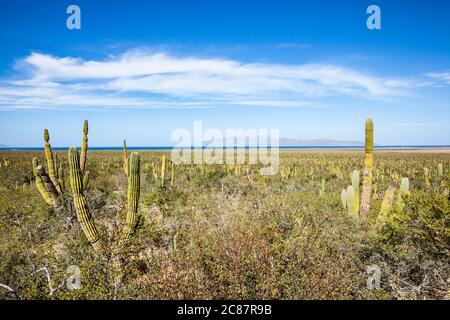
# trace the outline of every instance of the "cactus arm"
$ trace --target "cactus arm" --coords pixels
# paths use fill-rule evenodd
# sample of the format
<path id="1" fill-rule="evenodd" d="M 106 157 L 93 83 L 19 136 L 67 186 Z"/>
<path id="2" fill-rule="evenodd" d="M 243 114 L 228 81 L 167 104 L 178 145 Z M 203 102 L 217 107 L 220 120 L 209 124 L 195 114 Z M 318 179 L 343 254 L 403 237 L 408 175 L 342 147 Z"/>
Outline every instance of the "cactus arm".
<path id="1" fill-rule="evenodd" d="M 101 247 L 99 239 L 99 234 L 92 220 L 92 218 L 87 205 L 85 197 L 83 193 L 83 187 L 81 174 L 80 169 L 80 161 L 78 152 L 75 147 L 71 147 L 68 153 L 68 157 L 70 172 L 70 185 L 72 190 L 73 196 L 73 203 L 75 208 L 77 219 L 80 224 L 83 231 L 89 242 L 93 245 L 94 249 L 99 250 Z"/>
<path id="2" fill-rule="evenodd" d="M 63 163 L 61 163 L 58 170 L 58 181 L 62 192 L 64 192 L 65 181 L 64 178 L 64 170 L 62 164 Z"/>
<path id="3" fill-rule="evenodd" d="M 84 121 L 83 132 L 82 143 L 81 147 L 80 160 L 80 169 L 82 173 L 85 171 L 87 158 L 88 138 L 88 121 L 86 120 Z"/>
<path id="4" fill-rule="evenodd" d="M 59 197 L 58 198 L 58 193 L 53 183 L 50 178 L 47 174 L 44 167 L 42 165 L 38 165 L 36 168 L 36 172 L 39 177 L 41 178 L 46 190 L 47 190 L 51 198 L 53 206 L 56 208 L 58 208 L 62 207 L 62 203 Z"/>
<path id="5" fill-rule="evenodd" d="M 128 190 L 128 211 L 127 213 L 125 229 L 123 233 L 123 237 L 126 241 L 130 236 L 135 230 L 136 225 L 138 217 L 138 208 L 140 193 L 140 158 L 139 153 L 133 152 L 130 157 L 129 161 Z"/>
<path id="6" fill-rule="evenodd" d="M 367 118 L 365 125 L 365 165 L 364 172 L 363 185 L 361 199 L 361 203 L 360 216 L 361 222 L 365 223 L 367 220 L 368 212 L 369 214 L 371 196 L 373 175 L 373 122 L 371 118 Z"/>
<path id="7" fill-rule="evenodd" d="M 161 165 L 161 185 L 164 186 L 165 180 L 166 163 L 166 157 L 167 156 L 163 155 Z"/>
<path id="8" fill-rule="evenodd" d="M 83 189 L 85 192 L 88 188 L 89 184 L 90 171 L 86 171 L 85 173 L 84 171 L 83 180 Z"/>
<path id="9" fill-rule="evenodd" d="M 46 203 L 53 206 L 53 202 L 51 197 L 49 193 L 46 189 L 43 182 L 41 177 L 37 174 L 37 170 L 38 162 L 36 157 L 34 157 L 32 161 L 33 171 L 33 172 L 35 179 L 36 186 L 39 192 Z"/>
<path id="10" fill-rule="evenodd" d="M 49 141 L 49 134 L 47 129 L 45 129 L 44 132 L 44 136 L 45 148 L 44 150 L 47 161 L 48 171 L 48 175 L 55 188 L 59 195 L 60 193 L 61 195 L 61 189 L 58 182 L 56 175 L 56 171 L 55 162 L 53 157 L 53 153 Z"/>

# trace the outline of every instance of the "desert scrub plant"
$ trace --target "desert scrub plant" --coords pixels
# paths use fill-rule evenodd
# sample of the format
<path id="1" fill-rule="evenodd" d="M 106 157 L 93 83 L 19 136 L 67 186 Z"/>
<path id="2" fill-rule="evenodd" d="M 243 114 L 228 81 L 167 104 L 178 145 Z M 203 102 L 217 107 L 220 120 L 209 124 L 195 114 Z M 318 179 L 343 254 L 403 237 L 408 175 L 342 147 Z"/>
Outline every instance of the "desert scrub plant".
<path id="1" fill-rule="evenodd" d="M 417 191 L 404 198 L 404 208 L 394 208 L 387 218 L 380 232 L 376 234 L 372 249 L 377 259 L 376 263 L 383 269 L 387 278 L 384 282 L 390 286 L 389 290 L 393 298 L 408 299 L 422 299 L 426 297 L 436 299 L 448 298 L 448 276 L 450 269 L 448 262 L 450 255 L 450 228 L 449 224 L 450 218 L 450 203 L 445 195 L 428 193 L 423 191 Z"/>

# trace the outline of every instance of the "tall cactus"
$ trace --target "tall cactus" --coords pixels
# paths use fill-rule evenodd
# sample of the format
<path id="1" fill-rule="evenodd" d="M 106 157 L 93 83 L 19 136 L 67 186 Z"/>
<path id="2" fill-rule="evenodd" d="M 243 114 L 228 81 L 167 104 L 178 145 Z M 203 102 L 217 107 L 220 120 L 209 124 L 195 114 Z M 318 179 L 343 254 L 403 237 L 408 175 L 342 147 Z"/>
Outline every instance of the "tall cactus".
<path id="1" fill-rule="evenodd" d="M 134 232 L 136 225 L 138 217 L 138 208 L 140 193 L 140 158 L 139 153 L 133 152 L 130 157 L 128 169 L 128 209 L 125 228 L 123 235 L 124 239 L 128 239 L 130 235 Z"/>
<path id="2" fill-rule="evenodd" d="M 62 193 L 59 183 L 57 179 L 55 162 L 53 154 L 50 143 L 49 142 L 50 137 L 49 136 L 48 129 L 44 129 L 44 138 L 45 146 L 44 148 L 45 156 L 47 160 L 48 171 L 48 175 L 55 188 L 59 195 L 60 194 Z"/>
<path id="3" fill-rule="evenodd" d="M 361 199 L 360 218 L 362 223 L 366 222 L 370 207 L 371 193 L 372 189 L 373 169 L 373 132 L 374 128 L 372 118 L 367 118 L 365 125 L 365 155 L 364 172 L 363 185 Z"/>
<path id="4" fill-rule="evenodd" d="M 397 204 L 400 209 L 403 209 L 404 206 L 403 197 L 408 195 L 410 194 L 409 187 L 409 179 L 407 178 L 403 178 L 401 182 L 399 194 L 398 195 Z"/>
<path id="5" fill-rule="evenodd" d="M 443 177 L 443 165 L 444 164 L 440 163 L 438 165 L 438 177 L 441 178 Z"/>
<path id="6" fill-rule="evenodd" d="M 85 120 L 84 122 L 83 129 L 83 133 L 81 149 L 80 158 L 80 169 L 82 173 L 84 173 L 86 166 L 87 157 L 88 139 L 88 120 Z"/>
<path id="7" fill-rule="evenodd" d="M 359 213 L 360 209 L 360 173 L 357 169 L 352 172 L 351 179 L 354 195 L 354 209 L 352 209 L 352 212 L 354 212 L 357 214 Z"/>
<path id="8" fill-rule="evenodd" d="M 123 143 L 123 166 L 125 174 L 128 176 L 128 166 L 127 153 L 127 149 L 126 140 L 124 140 Z"/>
<path id="9" fill-rule="evenodd" d="M 344 211 L 348 210 L 347 209 L 347 193 L 346 189 L 343 189 L 341 192 L 341 201 Z"/>
<path id="10" fill-rule="evenodd" d="M 175 165 L 173 161 L 171 164 L 171 186 L 175 185 L 174 184 L 175 176 Z"/>
<path id="11" fill-rule="evenodd" d="M 347 209 L 348 213 L 352 216 L 357 217 L 357 214 L 355 206 L 355 194 L 353 186 L 348 186 L 346 194 L 347 196 Z"/>
<path id="12" fill-rule="evenodd" d="M 75 208 L 77 219 L 80 224 L 83 231 L 89 241 L 93 246 L 95 250 L 101 249 L 101 245 L 99 239 L 99 234 L 92 220 L 83 191 L 83 185 L 81 173 L 80 168 L 80 160 L 79 156 L 78 151 L 75 147 L 71 147 L 68 152 L 68 159 L 70 171 L 70 185 L 72 190 L 73 196 L 73 203 Z"/>
<path id="13" fill-rule="evenodd" d="M 163 155 L 161 165 L 161 186 L 163 186 L 165 185 L 165 181 L 166 165 L 166 155 Z"/>

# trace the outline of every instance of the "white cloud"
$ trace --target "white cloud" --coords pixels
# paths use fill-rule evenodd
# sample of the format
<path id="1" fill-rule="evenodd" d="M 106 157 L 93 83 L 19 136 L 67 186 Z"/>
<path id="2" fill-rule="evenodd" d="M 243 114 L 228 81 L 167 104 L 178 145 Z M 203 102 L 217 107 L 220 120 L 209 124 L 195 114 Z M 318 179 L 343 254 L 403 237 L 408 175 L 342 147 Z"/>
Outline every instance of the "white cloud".
<path id="1" fill-rule="evenodd" d="M 450 71 L 445 71 L 447 72 L 432 72 L 425 74 L 429 77 L 440 82 L 445 84 L 450 85 Z"/>
<path id="2" fill-rule="evenodd" d="M 5 80 L 0 83 L 0 108 L 53 108 L 76 107 L 88 108 L 111 107 L 136 107 L 143 108 L 162 107 L 208 107 L 232 105 L 276 106 L 285 107 L 308 107 L 320 105 L 323 97 L 348 96 L 370 99 L 383 99 L 407 94 L 406 88 L 410 80 L 391 78 L 386 79 L 343 66 L 326 64 L 306 64 L 300 65 L 244 63 L 234 60 L 171 56 L 164 53 L 151 53 L 145 50 L 128 50 L 123 55 L 110 57 L 104 60 L 87 60 L 71 57 L 60 57 L 39 53 L 32 53 L 17 64 L 19 75 L 15 75 L 16 80 Z"/>

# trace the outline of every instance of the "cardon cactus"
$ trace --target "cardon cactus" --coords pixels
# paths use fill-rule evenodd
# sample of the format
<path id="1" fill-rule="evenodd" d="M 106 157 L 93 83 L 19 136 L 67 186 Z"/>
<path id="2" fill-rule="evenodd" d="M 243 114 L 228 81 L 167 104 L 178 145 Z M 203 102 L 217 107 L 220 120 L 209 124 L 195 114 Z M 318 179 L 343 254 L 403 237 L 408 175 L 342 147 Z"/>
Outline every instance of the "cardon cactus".
<path id="1" fill-rule="evenodd" d="M 360 216 L 361 222 L 366 222 L 370 207 L 371 193 L 372 189 L 373 171 L 373 132 L 374 128 L 372 118 L 367 118 L 365 125 L 365 155 L 363 185 L 362 190 L 361 201 Z"/>
<path id="2" fill-rule="evenodd" d="M 347 209 L 347 192 L 344 188 L 341 192 L 341 201 L 344 211 L 348 210 Z"/>
<path id="3" fill-rule="evenodd" d="M 128 169 L 128 209 L 125 228 L 123 235 L 124 239 L 128 239 L 130 235 L 134 232 L 138 218 L 138 208 L 140 193 L 140 158 L 139 153 L 133 152 L 130 157 Z"/>
<path id="4" fill-rule="evenodd" d="M 347 196 L 347 210 L 349 214 L 356 217 L 357 215 L 355 204 L 355 194 L 353 186 L 348 186 L 346 194 Z"/>
<path id="5" fill-rule="evenodd" d="M 398 195 L 397 204 L 401 210 L 404 206 L 403 199 L 403 197 L 408 195 L 410 194 L 409 187 L 409 179 L 407 178 L 403 178 L 401 182 L 399 194 Z"/>
<path id="6" fill-rule="evenodd" d="M 424 169 L 424 180 L 425 188 L 428 189 L 429 189 L 430 185 L 430 181 L 428 168 L 426 166 Z"/>
<path id="7" fill-rule="evenodd" d="M 44 149 L 46 160 L 47 158 L 48 175 L 55 188 L 59 195 L 62 193 L 57 178 L 55 163 L 54 157 L 53 154 L 49 140 L 50 139 L 49 134 L 47 129 L 45 129 L 44 132 L 44 139 L 45 145 Z"/>
<path id="8" fill-rule="evenodd" d="M 395 188 L 391 186 L 389 186 L 385 193 L 383 200 L 381 204 L 380 211 L 377 217 L 377 224 L 383 224 L 388 214 L 392 207 L 394 200 Z"/>
<path id="9" fill-rule="evenodd" d="M 171 164 L 171 186 L 175 185 L 174 184 L 175 176 L 175 165 L 173 161 Z"/>
<path id="10" fill-rule="evenodd" d="M 161 186 L 164 186 L 165 182 L 166 163 L 166 155 L 163 155 L 161 165 Z"/>
<path id="11" fill-rule="evenodd" d="M 351 179 L 354 195 L 354 208 L 352 211 L 352 212 L 359 213 L 360 205 L 360 173 L 357 169 L 352 172 Z"/>
<path id="12" fill-rule="evenodd" d="M 88 139 L 88 121 L 86 120 L 84 121 L 83 132 L 82 143 L 81 147 L 80 160 L 80 169 L 82 173 L 84 173 L 86 166 L 87 157 Z"/>
<path id="13" fill-rule="evenodd" d="M 123 143 L 123 166 L 125 174 L 128 176 L 128 166 L 127 153 L 127 149 L 126 140 L 124 140 Z"/>
<path id="14" fill-rule="evenodd" d="M 326 187 L 325 182 L 325 178 L 322 178 L 321 186 L 320 195 L 324 195 L 325 193 L 325 185 Z"/>
<path id="15" fill-rule="evenodd" d="M 438 177 L 441 178 L 443 177 L 443 165 L 444 164 L 440 163 L 438 165 Z"/>
<path id="16" fill-rule="evenodd" d="M 96 227 L 92 220 L 83 191 L 83 185 L 80 167 L 80 160 L 77 148 L 75 147 L 70 147 L 68 154 L 68 159 L 70 171 L 70 185 L 72 190 L 73 196 L 73 203 L 75 208 L 76 214 L 77 219 L 80 224 L 83 231 L 89 241 L 93 246 L 97 250 L 101 248 L 99 241 L 99 234 Z"/>

